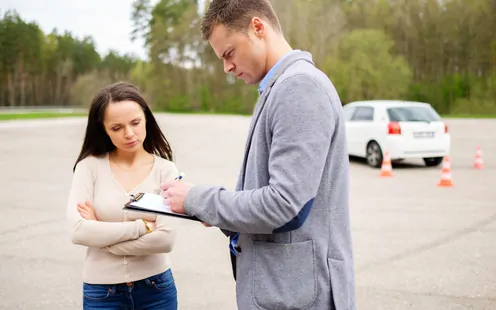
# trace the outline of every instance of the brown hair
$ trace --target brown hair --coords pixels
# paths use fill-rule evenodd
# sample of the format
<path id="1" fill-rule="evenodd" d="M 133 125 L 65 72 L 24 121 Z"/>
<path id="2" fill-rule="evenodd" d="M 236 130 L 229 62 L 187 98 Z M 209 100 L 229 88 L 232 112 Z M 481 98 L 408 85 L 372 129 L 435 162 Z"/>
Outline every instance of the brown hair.
<path id="1" fill-rule="evenodd" d="M 80 153 L 74 165 L 73 170 L 80 161 L 89 156 L 100 156 L 110 152 L 116 149 L 106 132 L 103 124 L 105 111 L 109 104 L 130 100 L 140 105 L 144 112 L 146 123 L 146 128 L 147 134 L 143 146 L 148 153 L 155 154 L 165 159 L 173 161 L 173 154 L 170 146 L 154 117 L 147 103 L 141 94 L 139 88 L 131 84 L 124 82 L 118 82 L 100 89 L 94 97 L 91 104 L 89 112 L 85 135 Z"/>
<path id="2" fill-rule="evenodd" d="M 235 31 L 245 31 L 249 24 L 252 18 L 256 16 L 267 21 L 277 32 L 282 33 L 282 29 L 278 18 L 272 6 L 268 0 L 213 0 L 210 4 L 207 11 L 204 16 L 202 21 L 201 28 L 202 35 L 205 40 L 209 39 L 215 26 L 221 24 L 230 30 Z"/>

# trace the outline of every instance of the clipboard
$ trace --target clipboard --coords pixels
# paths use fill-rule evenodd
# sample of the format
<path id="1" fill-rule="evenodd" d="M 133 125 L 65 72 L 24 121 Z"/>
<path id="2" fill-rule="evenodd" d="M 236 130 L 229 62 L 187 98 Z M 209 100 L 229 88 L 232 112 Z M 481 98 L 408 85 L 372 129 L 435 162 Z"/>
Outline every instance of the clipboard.
<path id="1" fill-rule="evenodd" d="M 168 216 L 176 217 L 189 220 L 197 221 L 201 222 L 201 220 L 194 216 L 187 215 L 174 212 L 168 206 L 163 203 L 163 197 L 159 195 L 151 193 L 142 193 L 142 192 L 135 195 L 132 195 L 130 201 L 126 203 L 123 209 L 133 211 L 146 212 Z"/>

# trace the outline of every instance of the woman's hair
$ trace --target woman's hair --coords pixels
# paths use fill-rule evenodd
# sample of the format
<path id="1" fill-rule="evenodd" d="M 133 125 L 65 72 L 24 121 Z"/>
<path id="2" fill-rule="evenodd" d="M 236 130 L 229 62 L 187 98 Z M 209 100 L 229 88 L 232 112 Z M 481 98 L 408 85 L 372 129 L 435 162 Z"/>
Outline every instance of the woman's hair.
<path id="1" fill-rule="evenodd" d="M 103 122 L 106 109 L 110 103 L 116 103 L 124 101 L 133 101 L 140 105 L 143 110 L 146 121 L 146 137 L 143 143 L 144 149 L 151 154 L 155 154 L 165 159 L 172 161 L 173 157 L 171 148 L 155 119 L 148 105 L 137 87 L 131 84 L 124 82 L 117 82 L 101 89 L 93 98 L 89 112 L 85 135 L 80 153 L 74 165 L 73 170 L 74 171 L 78 163 L 85 158 L 89 156 L 100 156 L 110 152 L 116 149 L 105 130 Z"/>

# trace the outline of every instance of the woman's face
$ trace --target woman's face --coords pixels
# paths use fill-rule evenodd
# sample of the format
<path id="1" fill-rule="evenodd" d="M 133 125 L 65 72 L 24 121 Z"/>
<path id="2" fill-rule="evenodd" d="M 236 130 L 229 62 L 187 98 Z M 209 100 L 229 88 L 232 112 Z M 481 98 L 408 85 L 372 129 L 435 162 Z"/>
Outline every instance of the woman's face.
<path id="1" fill-rule="evenodd" d="M 118 150 L 125 152 L 135 152 L 143 149 L 143 144 L 146 137 L 146 122 L 143 110 L 139 104 L 133 101 L 120 101 L 122 102 L 110 103 L 104 113 L 104 121 L 103 121 L 105 129 L 112 142 Z"/>

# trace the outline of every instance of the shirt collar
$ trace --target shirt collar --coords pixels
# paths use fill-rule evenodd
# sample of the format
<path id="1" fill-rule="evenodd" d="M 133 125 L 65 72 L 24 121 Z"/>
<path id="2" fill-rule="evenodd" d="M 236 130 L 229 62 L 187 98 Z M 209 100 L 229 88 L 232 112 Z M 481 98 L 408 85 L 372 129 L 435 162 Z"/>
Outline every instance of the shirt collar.
<path id="1" fill-rule="evenodd" d="M 267 85 L 276 71 L 277 67 L 281 64 L 282 60 L 291 54 L 297 52 L 301 51 L 299 50 L 294 50 L 292 51 L 287 53 L 280 58 L 276 63 L 269 71 L 265 76 L 260 83 L 258 88 L 259 94 L 263 94 L 261 93 L 266 89 Z"/>

